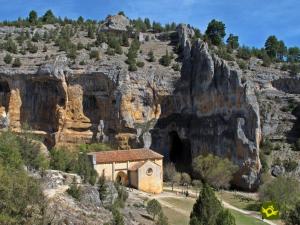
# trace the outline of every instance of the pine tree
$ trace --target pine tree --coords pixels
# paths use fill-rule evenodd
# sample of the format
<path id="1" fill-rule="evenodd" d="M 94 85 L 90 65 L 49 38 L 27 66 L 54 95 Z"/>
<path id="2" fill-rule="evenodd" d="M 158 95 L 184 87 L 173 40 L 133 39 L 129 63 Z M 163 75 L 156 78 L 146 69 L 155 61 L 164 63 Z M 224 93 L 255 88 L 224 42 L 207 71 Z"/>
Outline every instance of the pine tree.
<path id="1" fill-rule="evenodd" d="M 200 225 L 204 224 L 215 225 L 220 225 L 216 223 L 218 216 L 222 209 L 221 203 L 219 201 L 216 197 L 213 190 L 207 185 L 209 184 L 204 184 L 203 188 L 196 202 L 193 207 L 193 209 L 190 216 L 190 225 Z"/>
<path id="2" fill-rule="evenodd" d="M 33 10 L 31 12 L 30 10 L 28 21 L 32 24 L 36 24 L 38 17 L 37 12 Z"/>
<path id="3" fill-rule="evenodd" d="M 219 46 L 223 42 L 223 38 L 224 38 L 226 34 L 225 31 L 225 25 L 223 22 L 213 19 L 208 25 L 206 32 L 205 32 L 207 37 L 208 37 L 212 44 Z"/>
<path id="4" fill-rule="evenodd" d="M 230 214 L 229 210 L 222 210 L 219 214 L 217 218 L 216 223 L 218 225 L 236 225 L 235 219 L 231 213 Z"/>
<path id="5" fill-rule="evenodd" d="M 107 195 L 107 187 L 108 187 L 106 183 L 106 180 L 104 174 L 101 174 L 103 175 L 99 178 L 98 183 L 98 187 L 99 197 L 102 204 L 103 206 L 103 201 L 104 201 Z"/>

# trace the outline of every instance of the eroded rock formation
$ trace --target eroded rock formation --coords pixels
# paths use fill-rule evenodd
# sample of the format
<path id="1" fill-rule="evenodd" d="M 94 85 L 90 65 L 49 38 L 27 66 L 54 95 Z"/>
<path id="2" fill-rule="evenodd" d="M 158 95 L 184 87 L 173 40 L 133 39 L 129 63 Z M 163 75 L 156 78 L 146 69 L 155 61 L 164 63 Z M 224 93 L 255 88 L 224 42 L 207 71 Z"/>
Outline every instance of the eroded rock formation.
<path id="1" fill-rule="evenodd" d="M 190 164 L 192 159 L 200 154 L 213 153 L 223 157 L 227 157 L 241 168 L 235 178 L 235 184 L 239 187 L 250 190 L 256 188 L 259 180 L 260 164 L 259 158 L 260 126 L 259 109 L 251 82 L 242 83 L 240 72 L 232 69 L 222 60 L 210 52 L 207 45 L 200 40 L 190 43 L 194 31 L 183 25 L 178 27 L 178 36 L 182 49 L 183 65 L 181 74 L 168 68 L 148 66 L 133 73 L 127 71 L 127 65 L 122 61 L 105 61 L 97 67 L 90 65 L 85 68 L 69 68 L 65 57 L 59 57 L 53 62 L 36 68 L 20 69 L 0 69 L 0 118 L 1 128 L 10 128 L 16 131 L 20 130 L 22 124 L 26 122 L 38 133 L 45 136 L 48 146 L 64 143 L 86 143 L 94 141 L 101 141 L 114 143 L 119 148 L 123 149 L 133 147 L 150 147 L 157 151 L 162 153 L 170 160 L 179 164 Z"/>

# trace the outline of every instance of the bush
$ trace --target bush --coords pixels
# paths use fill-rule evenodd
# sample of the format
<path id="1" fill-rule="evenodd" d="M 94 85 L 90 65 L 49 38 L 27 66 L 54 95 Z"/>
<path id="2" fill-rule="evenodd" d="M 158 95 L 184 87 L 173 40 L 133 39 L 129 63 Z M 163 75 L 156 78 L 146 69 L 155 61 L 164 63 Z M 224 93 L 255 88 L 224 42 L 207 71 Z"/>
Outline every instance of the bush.
<path id="1" fill-rule="evenodd" d="M 20 67 L 21 66 L 21 62 L 19 58 L 15 58 L 15 60 L 13 62 L 12 66 L 15 67 Z"/>
<path id="2" fill-rule="evenodd" d="M 137 71 L 137 67 L 136 64 L 130 64 L 128 68 L 128 70 L 132 72 Z"/>
<path id="3" fill-rule="evenodd" d="M 161 65 L 166 66 L 166 67 L 170 65 L 171 61 L 171 57 L 169 55 L 168 50 L 166 50 L 166 54 L 161 57 L 159 61 Z"/>
<path id="4" fill-rule="evenodd" d="M 279 177 L 277 178 L 272 180 L 260 186 L 259 191 L 259 196 L 261 201 L 272 201 L 278 205 L 283 214 L 285 214 L 287 209 L 294 206 L 297 201 L 299 200 L 300 192 L 300 185 L 299 181 L 289 177 Z"/>
<path id="5" fill-rule="evenodd" d="M 298 202 L 297 202 L 294 208 L 290 210 L 289 211 L 286 218 L 285 219 L 286 225 L 296 225 L 300 224 L 300 201 Z"/>
<path id="6" fill-rule="evenodd" d="M 5 46 L 7 51 L 11 53 L 17 54 L 17 46 L 13 40 L 11 39 L 13 38 L 9 38 L 6 43 Z"/>
<path id="7" fill-rule="evenodd" d="M 238 167 L 236 166 L 230 161 L 227 158 L 223 159 L 217 156 L 215 156 L 211 154 L 210 154 L 206 156 L 199 156 L 193 160 L 193 170 L 196 176 L 200 178 L 204 181 L 216 188 L 228 188 L 233 177 L 233 175 L 238 169 Z"/>
<path id="8" fill-rule="evenodd" d="M 141 68 L 142 67 L 144 67 L 145 63 L 141 61 L 138 61 L 136 64 L 137 66 Z"/>
<path id="9" fill-rule="evenodd" d="M 107 55 L 114 56 L 115 54 L 115 50 L 114 49 L 109 47 L 106 52 Z"/>
<path id="10" fill-rule="evenodd" d="M 240 69 L 244 70 L 247 69 L 247 64 L 242 60 L 237 60 L 237 63 Z"/>
<path id="11" fill-rule="evenodd" d="M 155 220 L 155 218 L 162 210 L 162 208 L 160 204 L 156 199 L 154 199 L 150 200 L 147 204 L 147 205 L 146 209 L 149 214 L 152 215 L 152 219 Z"/>
<path id="12" fill-rule="evenodd" d="M 100 59 L 100 55 L 98 50 L 94 50 L 90 51 L 90 55 L 89 53 L 90 59 L 96 58 L 94 59 L 99 60 Z"/>
<path id="13" fill-rule="evenodd" d="M 179 63 L 174 64 L 172 65 L 172 69 L 175 71 L 180 71 L 181 69 Z"/>
<path id="14" fill-rule="evenodd" d="M 37 53 L 38 49 L 39 48 L 35 45 L 31 43 L 33 42 L 29 41 L 27 43 L 27 49 L 30 53 L 34 54 L 32 53 Z"/>
<path id="15" fill-rule="evenodd" d="M 296 161 L 290 160 L 284 160 L 283 163 L 283 165 L 287 172 L 291 172 L 295 170 L 298 166 L 298 163 Z"/>
<path id="16" fill-rule="evenodd" d="M 80 188 L 77 184 L 73 183 L 72 183 L 67 191 L 67 193 L 75 199 L 78 200 L 80 199 L 82 192 L 81 194 L 81 190 Z"/>
<path id="17" fill-rule="evenodd" d="M 245 60 L 249 60 L 251 57 L 251 52 L 250 48 L 244 46 L 240 48 L 239 48 L 237 53 L 237 57 L 241 58 Z"/>
<path id="18" fill-rule="evenodd" d="M 148 56 L 148 61 L 151 62 L 155 62 L 156 61 L 155 58 L 153 51 L 151 51 L 153 50 L 149 51 Z"/>
<path id="19" fill-rule="evenodd" d="M 6 54 L 4 58 L 4 62 L 7 64 L 10 64 L 12 61 L 12 56 L 10 54 Z"/>

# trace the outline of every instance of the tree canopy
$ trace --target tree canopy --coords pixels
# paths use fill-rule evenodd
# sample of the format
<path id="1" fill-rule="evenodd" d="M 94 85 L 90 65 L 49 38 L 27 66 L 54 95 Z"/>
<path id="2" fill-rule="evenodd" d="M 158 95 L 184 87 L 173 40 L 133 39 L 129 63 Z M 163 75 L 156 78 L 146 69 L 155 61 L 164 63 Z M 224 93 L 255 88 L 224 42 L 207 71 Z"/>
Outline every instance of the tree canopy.
<path id="1" fill-rule="evenodd" d="M 224 23 L 220 21 L 213 19 L 208 25 L 207 29 L 205 33 L 208 38 L 211 42 L 213 44 L 218 46 L 219 45 L 223 42 L 223 38 L 224 38 L 226 34 L 225 30 L 226 28 Z"/>

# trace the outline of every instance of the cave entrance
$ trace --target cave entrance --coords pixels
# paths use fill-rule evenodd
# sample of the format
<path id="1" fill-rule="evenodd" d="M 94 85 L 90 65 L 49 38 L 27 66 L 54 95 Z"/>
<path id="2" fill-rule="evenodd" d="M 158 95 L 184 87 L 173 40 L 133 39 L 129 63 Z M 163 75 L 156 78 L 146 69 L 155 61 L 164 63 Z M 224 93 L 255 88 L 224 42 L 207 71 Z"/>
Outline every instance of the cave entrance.
<path id="1" fill-rule="evenodd" d="M 175 164 L 177 170 L 181 172 L 186 172 L 190 170 L 191 162 L 192 162 L 191 151 L 191 145 L 189 140 L 187 139 L 181 139 L 176 131 L 171 131 L 169 134 L 169 160 Z"/>
<path id="2" fill-rule="evenodd" d="M 9 82 L 4 81 L 0 81 L 0 107 L 4 107 L 5 109 L 5 111 L 7 111 L 9 103 L 10 95 L 10 89 L 8 83 Z"/>

